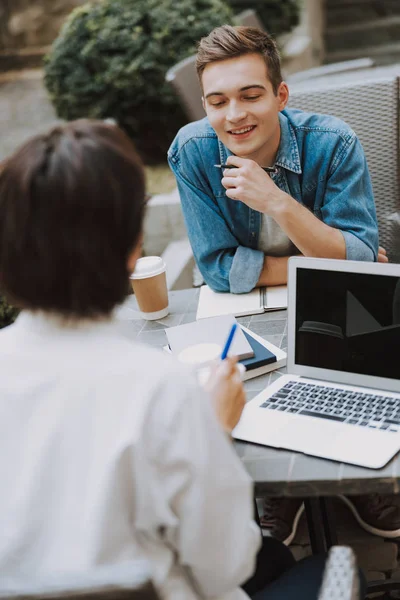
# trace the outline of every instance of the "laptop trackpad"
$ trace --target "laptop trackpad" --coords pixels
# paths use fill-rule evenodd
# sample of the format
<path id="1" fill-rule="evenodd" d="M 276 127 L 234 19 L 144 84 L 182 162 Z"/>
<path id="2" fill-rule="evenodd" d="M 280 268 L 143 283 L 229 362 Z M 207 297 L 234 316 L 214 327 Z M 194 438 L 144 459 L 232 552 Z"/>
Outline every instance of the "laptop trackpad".
<path id="1" fill-rule="evenodd" d="M 288 419 L 284 427 L 279 432 L 282 440 L 284 439 L 291 440 L 289 447 L 302 451 L 306 448 L 308 452 L 323 455 L 326 451 L 330 452 L 333 448 L 337 447 L 339 439 L 343 436 L 343 425 L 323 419 L 304 416 L 291 415 L 291 419 Z M 344 437 L 348 438 L 346 432 Z"/>
<path id="2" fill-rule="evenodd" d="M 387 432 L 333 422 L 324 419 L 294 415 L 280 431 L 281 441 L 287 440 L 287 445 L 282 446 L 298 451 L 342 462 L 347 462 L 377 468 L 381 467 L 399 450 L 400 442 L 400 436 L 393 434 L 389 435 Z"/>

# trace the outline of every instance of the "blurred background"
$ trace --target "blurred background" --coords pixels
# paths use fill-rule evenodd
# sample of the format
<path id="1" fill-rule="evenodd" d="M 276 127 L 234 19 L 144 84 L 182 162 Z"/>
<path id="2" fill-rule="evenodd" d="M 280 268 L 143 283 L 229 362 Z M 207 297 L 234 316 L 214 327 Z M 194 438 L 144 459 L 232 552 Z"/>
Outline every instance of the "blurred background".
<path id="1" fill-rule="evenodd" d="M 368 56 L 382 64 L 399 61 L 400 55 L 400 0 L 182 0 L 178 2 L 170 0 L 96 0 L 86 3 L 81 0 L 0 0 L 0 161 L 27 137 L 58 120 L 88 116 L 116 119 L 133 137 L 147 166 L 148 190 L 151 195 L 171 192 L 175 185 L 166 164 L 165 152 L 176 130 L 188 120 L 178 98 L 164 80 L 166 71 L 181 59 L 194 53 L 196 41 L 217 25 L 233 21 L 238 13 L 250 9 L 255 11 L 264 28 L 277 38 L 281 50 L 285 76 L 319 65 Z M 49 57 L 47 81 L 44 78 L 45 56 Z M 62 29 L 68 19 L 70 24 L 63 37 Z"/>
<path id="2" fill-rule="evenodd" d="M 196 41 L 217 25 L 232 21 L 235 14 L 250 8 L 256 11 L 265 28 L 279 38 L 282 49 L 286 48 L 287 62 L 291 71 L 318 64 L 323 61 L 322 42 L 318 39 L 320 28 L 320 0 L 288 0 L 188 0 L 176 1 L 110 0 L 86 3 L 81 0 L 0 0 L 0 161 L 26 138 L 60 119 L 94 116 L 114 118 L 130 132 L 140 150 L 147 166 L 149 194 L 167 193 L 173 190 L 174 182 L 166 164 L 166 150 L 176 130 L 188 120 L 175 93 L 164 81 L 166 71 L 179 60 L 194 53 Z M 75 18 L 75 26 L 70 25 L 68 34 L 49 67 L 48 83 L 44 79 L 45 56 L 52 55 L 52 47 L 67 20 Z M 310 19 L 315 21 L 313 39 L 306 40 Z"/>
<path id="3" fill-rule="evenodd" d="M 172 289 L 193 286 L 193 262 L 174 179 L 167 165 L 166 154 L 169 145 L 178 129 L 193 118 L 174 87 L 166 78 L 167 72 L 185 58 L 195 55 L 197 41 L 217 25 L 256 22 L 277 39 L 282 58 L 283 72 L 291 87 L 301 79 L 306 82 L 311 69 L 319 71 L 342 61 L 368 60 L 376 66 L 400 62 L 400 0 L 91 0 L 0 0 L 0 162 L 26 139 L 60 121 L 86 117 L 115 120 L 131 136 L 145 163 L 149 200 L 144 233 L 144 254 L 164 254 L 170 266 L 169 284 Z"/>

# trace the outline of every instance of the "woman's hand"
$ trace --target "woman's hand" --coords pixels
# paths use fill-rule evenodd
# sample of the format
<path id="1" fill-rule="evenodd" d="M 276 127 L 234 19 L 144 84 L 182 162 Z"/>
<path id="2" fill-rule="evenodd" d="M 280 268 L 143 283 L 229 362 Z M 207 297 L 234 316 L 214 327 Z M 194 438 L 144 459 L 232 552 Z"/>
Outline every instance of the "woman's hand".
<path id="1" fill-rule="evenodd" d="M 212 398 L 217 417 L 224 430 L 230 433 L 238 423 L 245 404 L 246 399 L 240 372 L 237 363 L 237 357 L 229 357 L 220 362 L 213 367 L 206 383 L 204 386 Z"/>

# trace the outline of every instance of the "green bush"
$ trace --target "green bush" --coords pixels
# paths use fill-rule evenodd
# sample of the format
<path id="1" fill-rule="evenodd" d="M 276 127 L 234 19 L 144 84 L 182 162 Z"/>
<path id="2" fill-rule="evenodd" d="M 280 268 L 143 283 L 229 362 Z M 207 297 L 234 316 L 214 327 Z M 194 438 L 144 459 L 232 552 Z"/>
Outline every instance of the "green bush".
<path id="1" fill-rule="evenodd" d="M 5 327 L 13 323 L 19 312 L 19 310 L 15 308 L 8 304 L 8 303 L 4 297 L 0 295 L 0 329 Z"/>
<path id="2" fill-rule="evenodd" d="M 290 31 L 294 27 L 298 24 L 300 13 L 300 0 L 227 0 L 235 13 L 243 11 L 250 8 L 256 11 L 266 30 L 273 36 L 277 36 Z"/>
<path id="3" fill-rule="evenodd" d="M 68 120 L 84 117 L 97 118 L 114 118 L 124 128 L 134 141 L 145 162 L 152 163 L 165 159 L 167 149 L 177 131 L 187 120 L 174 92 L 165 81 L 165 75 L 168 69 L 180 60 L 195 52 L 196 41 L 216 26 L 232 22 L 231 9 L 221 0 L 104 0 L 98 3 L 86 4 L 74 10 L 68 18 L 45 61 L 45 83 L 59 117 Z"/>

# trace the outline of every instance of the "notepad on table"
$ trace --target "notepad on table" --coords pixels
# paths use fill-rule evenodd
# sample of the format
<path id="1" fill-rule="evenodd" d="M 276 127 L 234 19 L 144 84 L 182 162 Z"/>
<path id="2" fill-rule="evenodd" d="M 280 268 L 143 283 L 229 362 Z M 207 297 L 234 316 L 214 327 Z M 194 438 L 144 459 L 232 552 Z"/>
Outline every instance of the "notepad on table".
<path id="1" fill-rule="evenodd" d="M 287 308 L 287 286 L 276 286 L 257 288 L 248 293 L 242 294 L 222 293 L 214 292 L 209 286 L 205 285 L 200 288 L 200 292 L 196 319 L 200 319 L 227 314 L 231 314 L 237 317 L 262 313 L 267 311 L 276 310 Z"/>
<path id="2" fill-rule="evenodd" d="M 201 362 L 208 360 L 204 353 L 209 352 L 210 359 L 209 362 L 221 355 L 222 350 L 232 326 L 236 321 L 235 317 L 231 315 L 223 315 L 206 319 L 168 328 L 165 331 L 169 346 L 173 354 L 182 360 L 185 358 L 185 362 L 191 362 L 196 363 L 197 359 Z M 254 350 L 242 330 L 238 327 L 235 333 L 228 355 L 231 356 L 237 356 L 241 359 L 246 359 L 254 356 Z"/>
<path id="3" fill-rule="evenodd" d="M 245 367 L 246 370 L 243 379 L 245 381 L 283 367 L 286 365 L 287 353 L 270 342 L 264 339 L 242 325 L 241 328 L 251 345 L 254 351 L 254 357 L 240 361 Z"/>
<path id="4" fill-rule="evenodd" d="M 249 358 L 238 361 L 246 368 L 243 376 L 243 381 L 245 381 L 260 376 L 277 369 L 284 367 L 286 364 L 287 355 L 285 351 L 279 348 L 270 342 L 241 325 L 240 327 L 250 344 L 254 352 L 254 356 Z M 164 347 L 164 351 L 171 353 L 171 349 L 169 345 Z"/>

